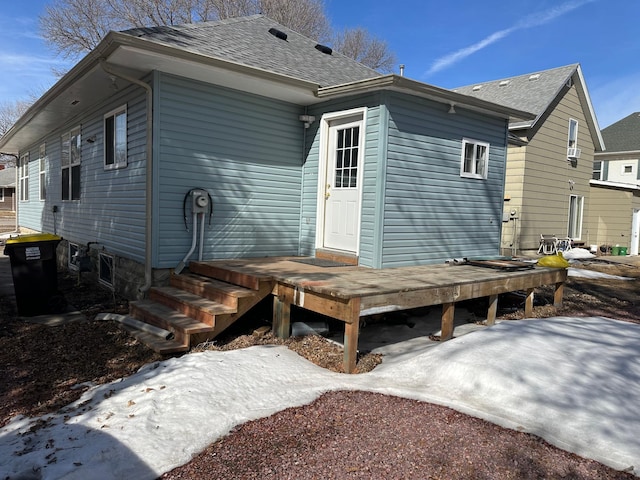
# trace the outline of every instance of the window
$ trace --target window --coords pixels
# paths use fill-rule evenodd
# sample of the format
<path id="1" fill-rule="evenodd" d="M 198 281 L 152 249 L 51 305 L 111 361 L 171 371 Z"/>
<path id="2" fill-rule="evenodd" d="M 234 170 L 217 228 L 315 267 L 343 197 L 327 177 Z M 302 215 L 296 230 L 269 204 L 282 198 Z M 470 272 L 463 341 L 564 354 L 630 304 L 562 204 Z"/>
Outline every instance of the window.
<path id="1" fill-rule="evenodd" d="M 625 175 L 629 175 L 634 174 L 634 170 L 633 165 L 629 164 L 626 164 L 622 166 L 622 174 Z"/>
<path id="2" fill-rule="evenodd" d="M 45 172 L 46 162 L 46 153 L 45 144 L 40 145 L 39 166 L 39 182 L 40 200 L 45 200 L 46 196 L 46 176 Z"/>
<path id="3" fill-rule="evenodd" d="M 581 239 L 581 232 L 583 211 L 584 197 L 576 195 L 570 195 L 569 210 L 568 237 L 575 239 Z"/>
<path id="4" fill-rule="evenodd" d="M 578 132 L 578 121 L 573 119 L 569 119 L 568 137 L 567 150 L 567 157 L 570 159 L 577 159 L 580 155 L 580 151 L 577 146 Z"/>
<path id="5" fill-rule="evenodd" d="M 113 287 L 114 272 L 113 269 L 113 257 L 102 253 L 99 253 L 99 282 L 109 287 Z"/>
<path id="6" fill-rule="evenodd" d="M 358 126 L 337 130 L 336 162 L 335 171 L 335 188 L 357 188 L 357 182 L 359 139 L 359 134 L 360 130 Z"/>
<path id="7" fill-rule="evenodd" d="M 602 180 L 602 162 L 600 161 L 595 161 L 594 160 L 593 165 L 592 179 L 597 180 Z"/>
<path id="8" fill-rule="evenodd" d="M 68 268 L 72 270 L 78 270 L 77 261 L 78 251 L 79 249 L 77 244 L 69 243 L 68 246 Z"/>
<path id="9" fill-rule="evenodd" d="M 463 177 L 487 179 L 488 165 L 489 145 L 490 144 L 467 139 L 463 139 L 462 146 L 461 173 L 459 174 Z"/>
<path id="10" fill-rule="evenodd" d="M 21 155 L 19 162 L 19 179 L 20 197 L 20 201 L 28 201 L 29 197 L 29 153 Z"/>
<path id="11" fill-rule="evenodd" d="M 125 105 L 114 111 L 107 113 L 104 117 L 104 163 L 105 169 L 119 168 L 126 167 L 127 163 L 127 111 Z"/>
<path id="12" fill-rule="evenodd" d="M 80 200 L 80 173 L 81 151 L 81 136 L 80 127 L 77 127 L 62 136 L 62 141 L 61 162 L 62 170 L 61 174 L 62 180 L 62 200 Z"/>

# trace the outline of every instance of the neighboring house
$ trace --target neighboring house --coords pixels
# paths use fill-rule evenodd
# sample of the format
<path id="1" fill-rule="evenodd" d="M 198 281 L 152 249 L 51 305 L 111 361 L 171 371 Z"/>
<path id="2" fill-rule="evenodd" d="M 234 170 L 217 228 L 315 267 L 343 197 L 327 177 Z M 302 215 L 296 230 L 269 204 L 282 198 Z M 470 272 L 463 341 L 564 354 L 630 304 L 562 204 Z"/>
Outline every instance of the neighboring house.
<path id="1" fill-rule="evenodd" d="M 638 255 L 640 234 L 640 112 L 636 112 L 602 130 L 602 134 L 606 145 L 606 151 L 595 154 L 591 184 L 591 209 L 589 217 L 590 229 L 597 233 L 592 241 L 598 246 L 617 246 L 628 247 L 628 254 Z"/>
<path id="2" fill-rule="evenodd" d="M 88 246 L 101 281 L 132 294 L 134 287 L 149 288 L 183 260 L 196 237 L 188 192 L 199 187 L 211 196 L 213 209 L 205 214 L 202 259 L 298 255 L 313 256 L 318 252 L 377 268 L 436 263 L 453 257 L 498 255 L 499 250 L 508 123 L 532 118 L 531 114 L 394 75 L 382 75 L 259 15 L 217 22 L 112 32 L 39 100 L 0 141 L 0 151 L 19 154 L 21 172 L 30 179 L 28 191 L 20 193 L 19 224 L 22 229 L 61 234 L 68 259 Z"/>
<path id="3" fill-rule="evenodd" d="M 0 211 L 7 212 L 15 212 L 16 202 L 15 196 L 16 188 L 16 167 L 8 167 L 0 170 Z"/>
<path id="4" fill-rule="evenodd" d="M 502 237 L 502 251 L 506 254 L 516 254 L 522 251 L 538 251 L 541 235 L 554 235 L 558 237 L 569 237 L 576 242 L 590 243 L 596 234 L 587 228 L 585 220 L 589 209 L 589 182 L 591 178 L 594 153 L 602 151 L 604 145 L 581 68 L 578 64 L 458 88 L 454 91 L 533 113 L 535 120 L 510 123 Z"/>

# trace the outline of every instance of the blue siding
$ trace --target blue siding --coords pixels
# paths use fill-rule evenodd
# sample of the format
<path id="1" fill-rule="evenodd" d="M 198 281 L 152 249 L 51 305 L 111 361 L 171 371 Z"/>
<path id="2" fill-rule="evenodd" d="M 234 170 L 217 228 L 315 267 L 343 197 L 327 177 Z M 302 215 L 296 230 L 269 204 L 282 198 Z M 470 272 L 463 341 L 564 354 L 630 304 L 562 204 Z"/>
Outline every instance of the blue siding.
<path id="1" fill-rule="evenodd" d="M 146 125 L 144 91 L 138 87 L 128 87 L 116 93 L 108 102 L 80 114 L 75 122 L 63 126 L 30 148 L 30 200 L 19 204 L 19 225 L 36 230 L 55 233 L 74 243 L 98 242 L 106 251 L 139 261 L 144 260 L 144 189 Z M 118 170 L 104 170 L 103 149 L 103 114 L 126 103 L 128 110 L 128 167 Z M 81 127 L 82 148 L 81 155 L 81 199 L 77 201 L 61 201 L 61 135 L 77 126 Z M 46 145 L 47 174 L 46 179 L 46 201 L 39 201 L 38 163 L 39 147 L 43 141 Z M 87 139 L 94 136 L 96 140 L 91 144 Z M 56 214 L 52 212 L 54 205 L 58 210 Z"/>
<path id="2" fill-rule="evenodd" d="M 192 234 L 185 229 L 183 218 L 183 198 L 191 188 L 199 187 L 207 190 L 213 198 L 213 214 L 210 225 L 206 226 L 203 257 L 207 259 L 288 255 L 297 255 L 299 250 L 302 155 L 304 127 L 297 117 L 303 112 L 300 107 L 258 96 L 160 73 L 157 88 L 157 179 L 156 194 L 158 209 L 155 213 L 156 248 L 154 264 L 161 268 L 174 267 L 186 254 L 191 246 Z M 188 225 L 193 220 L 188 213 Z"/>
<path id="3" fill-rule="evenodd" d="M 384 198 L 384 216 L 382 258 L 381 268 L 441 262 L 448 258 L 465 256 L 496 255 L 499 249 L 506 149 L 506 121 L 472 112 L 456 107 L 456 115 L 448 114 L 444 105 L 399 94 L 393 94 L 389 102 L 388 154 Z M 460 177 L 462 138 L 468 138 L 490 143 L 488 180 L 480 180 Z"/>

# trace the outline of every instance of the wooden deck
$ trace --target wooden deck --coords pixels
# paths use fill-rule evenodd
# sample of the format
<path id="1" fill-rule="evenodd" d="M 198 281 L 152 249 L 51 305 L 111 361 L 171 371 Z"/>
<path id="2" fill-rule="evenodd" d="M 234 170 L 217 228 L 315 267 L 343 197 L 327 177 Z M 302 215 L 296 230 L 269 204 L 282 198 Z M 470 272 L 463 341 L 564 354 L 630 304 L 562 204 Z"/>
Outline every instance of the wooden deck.
<path id="1" fill-rule="evenodd" d="M 385 269 L 379 270 L 354 266 L 338 266 L 334 263 L 299 257 L 281 257 L 277 258 L 242 259 L 194 262 L 189 266 L 201 274 L 255 290 L 263 281 L 274 281 L 273 329 L 280 337 L 288 337 L 290 328 L 290 309 L 293 305 L 340 320 L 345 323 L 344 346 L 344 370 L 349 373 L 355 371 L 360 316 L 442 304 L 442 341 L 453 337 L 453 322 L 456 303 L 464 300 L 489 297 L 488 326 L 495 322 L 499 294 L 522 290 L 526 292 L 525 317 L 532 316 L 534 288 L 544 285 L 555 285 L 554 306 L 562 305 L 563 288 L 567 278 L 567 269 L 536 268 L 524 270 L 506 271 L 470 265 L 434 265 Z M 303 263 L 311 261 L 319 264 Z"/>

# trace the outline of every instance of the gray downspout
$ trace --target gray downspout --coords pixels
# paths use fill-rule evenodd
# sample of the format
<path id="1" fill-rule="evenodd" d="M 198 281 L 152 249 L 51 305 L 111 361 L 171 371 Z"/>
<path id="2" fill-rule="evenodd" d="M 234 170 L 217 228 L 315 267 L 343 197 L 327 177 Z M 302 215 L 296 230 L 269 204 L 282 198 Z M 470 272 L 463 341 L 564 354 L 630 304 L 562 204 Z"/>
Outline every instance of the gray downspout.
<path id="1" fill-rule="evenodd" d="M 147 120 L 146 125 L 147 129 L 146 136 L 146 181 L 145 204 L 146 215 L 145 232 L 145 284 L 138 289 L 140 293 L 145 294 L 152 285 L 153 280 L 152 257 L 152 225 L 153 175 L 153 140 L 152 136 L 153 132 L 153 90 L 151 86 L 145 82 L 136 78 L 114 71 L 110 65 L 104 59 L 100 59 L 100 64 L 104 71 L 109 74 L 142 87 L 146 92 L 146 116 Z"/>

